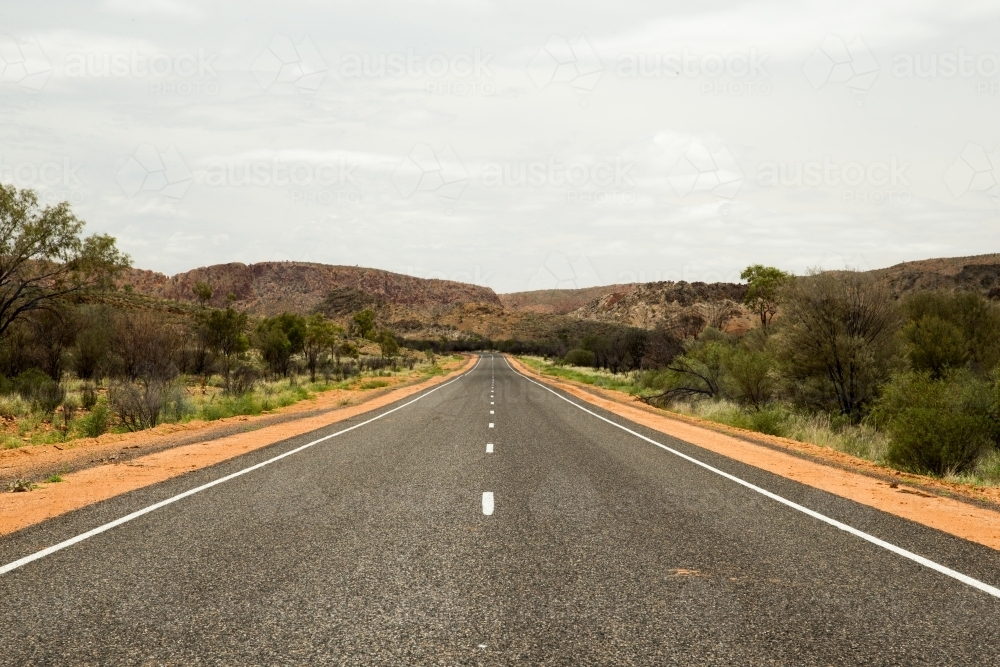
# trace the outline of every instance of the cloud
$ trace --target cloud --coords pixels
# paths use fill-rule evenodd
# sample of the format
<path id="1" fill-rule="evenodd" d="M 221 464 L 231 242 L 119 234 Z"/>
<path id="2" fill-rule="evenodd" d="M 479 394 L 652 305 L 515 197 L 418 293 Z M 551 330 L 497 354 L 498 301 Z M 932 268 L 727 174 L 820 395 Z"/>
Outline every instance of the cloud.
<path id="1" fill-rule="evenodd" d="M 170 18 L 178 18 L 188 20 L 203 20 L 207 15 L 201 7 L 203 3 L 187 2 L 179 0 L 103 0 L 102 7 L 106 12 L 124 14 L 128 15 L 155 16 Z"/>

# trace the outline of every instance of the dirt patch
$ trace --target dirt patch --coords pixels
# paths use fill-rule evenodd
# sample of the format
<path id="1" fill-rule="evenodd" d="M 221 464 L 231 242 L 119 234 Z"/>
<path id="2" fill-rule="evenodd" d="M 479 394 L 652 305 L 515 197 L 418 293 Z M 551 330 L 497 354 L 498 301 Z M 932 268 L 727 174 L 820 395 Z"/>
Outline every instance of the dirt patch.
<path id="1" fill-rule="evenodd" d="M 230 418 L 209 423 L 196 422 L 180 425 L 166 425 L 138 433 L 118 434 L 69 443 L 81 451 L 42 446 L 6 451 L 0 461 L 5 474 L 18 470 L 61 469 L 81 455 L 91 461 L 88 467 L 62 475 L 63 482 L 41 484 L 34 491 L 18 493 L 0 493 L 0 535 L 4 535 L 70 511 L 201 468 L 207 467 L 288 438 L 294 437 L 384 406 L 443 382 L 470 368 L 476 362 L 474 357 L 455 364 L 450 373 L 406 386 L 366 392 L 337 391 L 326 392 L 313 401 L 304 401 L 286 408 L 279 423 L 274 423 L 271 416 Z M 34 458 L 30 462 L 16 459 L 24 451 Z M 189 444 L 179 444 L 178 435 L 195 440 Z M 225 422 L 218 428 L 205 428 L 221 422 Z M 342 404 L 350 398 L 353 404 Z"/>
<path id="2" fill-rule="evenodd" d="M 924 477 L 902 473 L 866 460 L 815 445 L 725 426 L 683 415 L 670 414 L 642 404 L 625 394 L 542 375 L 513 358 L 507 358 L 518 371 L 561 389 L 585 401 L 652 429 L 741 462 L 976 543 L 1000 550 L 1000 512 L 986 505 L 1000 503 L 1000 489 L 972 488 Z M 918 486 L 925 492 L 899 486 L 903 482 Z M 962 498 L 946 497 L 940 493 L 962 495 Z"/>

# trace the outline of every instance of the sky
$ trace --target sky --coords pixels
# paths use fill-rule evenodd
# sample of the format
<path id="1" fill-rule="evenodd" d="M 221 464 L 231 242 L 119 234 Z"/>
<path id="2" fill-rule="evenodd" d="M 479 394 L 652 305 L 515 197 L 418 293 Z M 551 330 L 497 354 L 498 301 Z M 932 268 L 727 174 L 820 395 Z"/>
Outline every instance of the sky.
<path id="1" fill-rule="evenodd" d="M 35 189 L 43 203 L 69 201 L 90 232 L 111 233 L 138 267 L 171 274 L 224 262 L 305 261 L 374 267 L 421 277 L 470 281 L 503 292 L 655 280 L 736 281 L 745 266 L 760 262 L 800 274 L 812 269 L 879 268 L 903 261 L 1000 252 L 1000 3 L 974 2 L 431 2 L 216 2 L 212 0 L 121 0 L 54 2 L 5 1 L 0 9 L 0 182 Z"/>

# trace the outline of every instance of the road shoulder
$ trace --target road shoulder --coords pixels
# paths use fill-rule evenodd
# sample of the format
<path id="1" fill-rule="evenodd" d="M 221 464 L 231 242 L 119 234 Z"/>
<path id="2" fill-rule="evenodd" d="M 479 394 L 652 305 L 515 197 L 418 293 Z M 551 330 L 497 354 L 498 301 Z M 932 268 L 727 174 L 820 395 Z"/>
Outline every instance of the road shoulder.
<path id="1" fill-rule="evenodd" d="M 794 450 L 786 451 L 750 441 L 689 418 L 678 418 L 642 405 L 636 405 L 628 395 L 593 388 L 539 374 L 512 357 L 507 358 L 518 372 L 565 392 L 585 402 L 644 426 L 737 461 L 888 513 L 1000 551 L 1000 512 L 971 502 L 923 492 L 897 482 L 804 457 Z M 854 458 L 834 451 L 845 463 Z M 810 444 L 802 449 L 808 453 L 809 448 L 821 449 Z"/>
<path id="2" fill-rule="evenodd" d="M 127 460 L 109 459 L 97 465 L 63 475 L 61 482 L 43 485 L 29 492 L 0 494 L 0 537 L 46 520 L 106 499 L 207 467 L 290 438 L 375 410 L 449 380 L 471 368 L 477 359 L 473 356 L 458 368 L 449 373 L 368 397 L 363 402 L 319 414 L 305 412 L 297 418 L 267 425 L 266 417 L 250 417 L 234 418 L 242 426 L 237 433 L 213 437 L 219 431 L 206 429 L 198 442 L 175 446 Z M 128 444 L 123 440 L 115 445 L 119 449 Z"/>

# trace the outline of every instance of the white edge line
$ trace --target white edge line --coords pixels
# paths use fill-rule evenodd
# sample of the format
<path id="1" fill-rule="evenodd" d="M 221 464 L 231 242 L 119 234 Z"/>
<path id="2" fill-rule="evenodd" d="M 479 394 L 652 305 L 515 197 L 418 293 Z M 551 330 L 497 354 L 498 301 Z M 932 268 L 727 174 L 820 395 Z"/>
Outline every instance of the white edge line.
<path id="1" fill-rule="evenodd" d="M 416 402 L 436 391 L 456 382 L 475 370 L 482 359 L 481 355 L 475 366 L 452 380 L 442 384 L 401 405 L 355 425 L 313 441 L 259 463 L 168 498 L 85 532 L 0 567 L 0 575 L 4 574 L 78 543 L 185 498 L 223 483 L 302 451 L 315 445 L 366 425 Z"/>
<path id="2" fill-rule="evenodd" d="M 513 368 L 505 356 L 505 360 L 513 372 L 589 414 L 679 457 L 796 510 L 903 557 L 968 585 L 992 596 L 1000 598 L 1000 589 L 940 564 L 843 523 L 785 498 L 660 443 L 600 415 L 563 396 L 549 387 L 532 379 Z"/>

